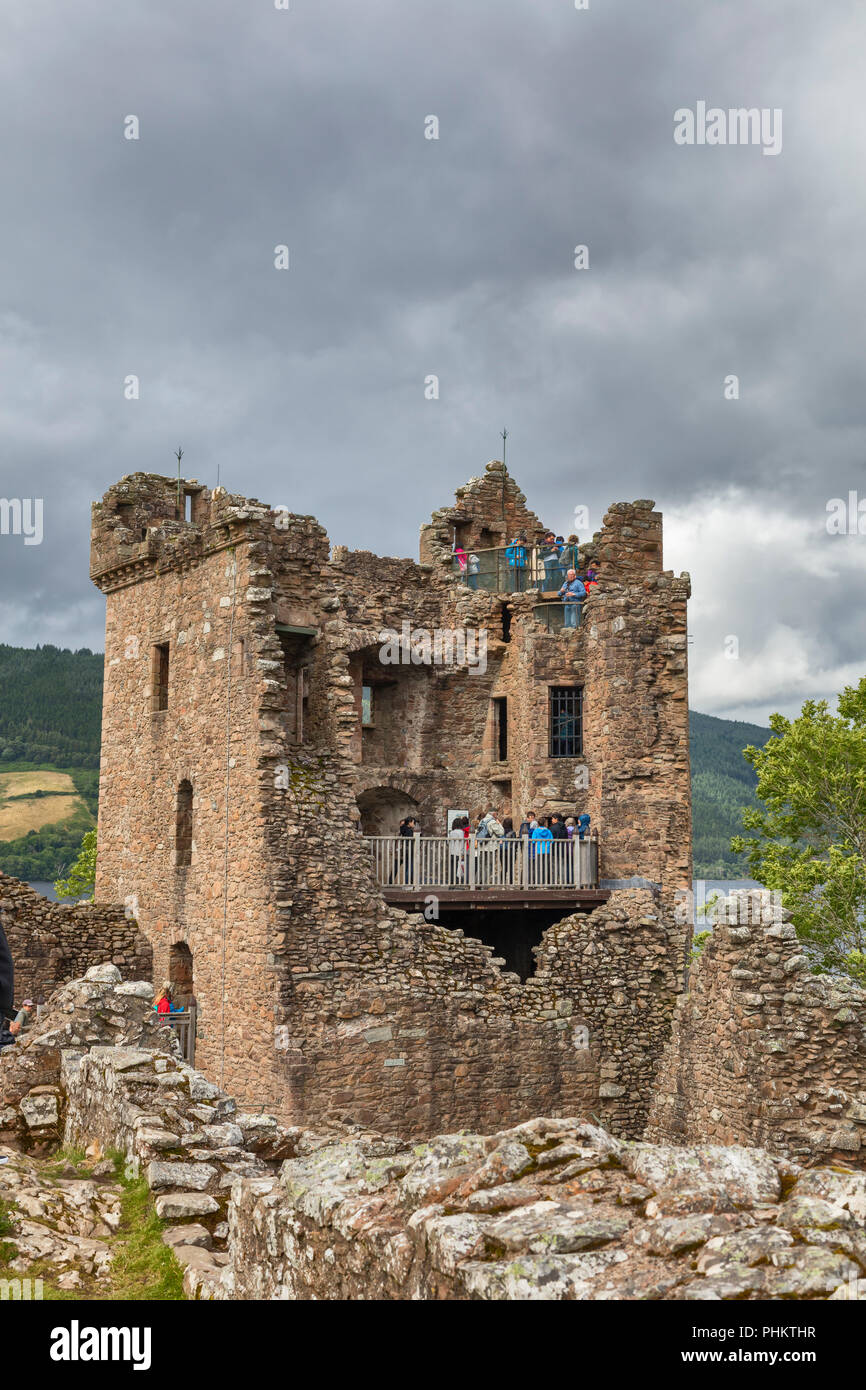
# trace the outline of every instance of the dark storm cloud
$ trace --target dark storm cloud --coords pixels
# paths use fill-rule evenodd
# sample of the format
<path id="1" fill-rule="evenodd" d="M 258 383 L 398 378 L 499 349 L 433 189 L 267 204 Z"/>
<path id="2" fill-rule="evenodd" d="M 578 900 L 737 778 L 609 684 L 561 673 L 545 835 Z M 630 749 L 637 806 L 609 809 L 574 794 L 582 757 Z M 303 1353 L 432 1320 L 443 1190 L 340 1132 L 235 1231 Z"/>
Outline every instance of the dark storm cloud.
<path id="1" fill-rule="evenodd" d="M 693 660 L 700 708 L 765 710 L 831 684 L 856 661 L 866 633 L 851 612 L 864 572 L 856 540 L 841 571 L 824 530 L 826 500 L 862 483 L 864 361 L 860 77 L 864 24 L 847 3 L 603 3 L 579 13 L 568 0 L 317 0 L 294 0 L 287 14 L 267 0 L 151 0 L 140 6 L 7 0 L 0 22 L 0 110 L 3 138 L 1 495 L 45 498 L 45 542 L 0 536 L 0 640 L 101 645 L 101 600 L 86 581 L 89 503 L 120 475 L 139 469 L 172 471 L 172 449 L 182 442 L 188 474 L 319 516 L 335 541 L 391 553 L 415 553 L 418 524 L 499 451 L 498 430 L 509 425 L 509 463 L 538 511 L 561 527 L 583 503 L 596 527 L 608 501 L 649 495 L 680 521 L 668 529 L 667 564 L 696 571 Z M 681 148 L 673 143 L 673 111 L 696 103 L 783 108 L 783 153 L 773 159 L 756 148 Z M 761 671 L 780 670 L 771 691 L 731 662 L 716 670 L 717 627 L 742 634 Z M 700 594 L 701 532 L 711 515 L 730 531 Z M 291 270 L 273 269 L 274 245 L 290 246 Z M 722 399 L 726 374 L 740 376 L 740 401 Z M 590 246 L 590 270 L 573 270 L 575 244 Z M 141 400 L 123 400 L 123 379 L 140 377 Z M 424 401 L 427 374 L 440 376 L 441 400 Z M 123 118 L 137 115 L 142 138 L 123 140 Z M 440 140 L 423 139 L 428 114 L 440 119 Z M 778 527 L 797 544 L 775 546 Z"/>

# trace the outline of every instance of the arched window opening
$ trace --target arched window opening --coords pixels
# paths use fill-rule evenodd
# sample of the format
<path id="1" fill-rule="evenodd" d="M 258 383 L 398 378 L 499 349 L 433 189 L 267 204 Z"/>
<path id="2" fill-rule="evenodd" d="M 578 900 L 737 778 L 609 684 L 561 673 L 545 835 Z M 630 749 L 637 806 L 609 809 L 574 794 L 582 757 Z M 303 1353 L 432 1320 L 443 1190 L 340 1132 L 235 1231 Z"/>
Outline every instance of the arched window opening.
<path id="1" fill-rule="evenodd" d="M 174 943 L 170 948 L 169 977 L 172 988 L 172 1000 L 176 1007 L 186 1010 L 194 1000 L 193 971 L 193 956 L 187 943 L 180 941 Z"/>

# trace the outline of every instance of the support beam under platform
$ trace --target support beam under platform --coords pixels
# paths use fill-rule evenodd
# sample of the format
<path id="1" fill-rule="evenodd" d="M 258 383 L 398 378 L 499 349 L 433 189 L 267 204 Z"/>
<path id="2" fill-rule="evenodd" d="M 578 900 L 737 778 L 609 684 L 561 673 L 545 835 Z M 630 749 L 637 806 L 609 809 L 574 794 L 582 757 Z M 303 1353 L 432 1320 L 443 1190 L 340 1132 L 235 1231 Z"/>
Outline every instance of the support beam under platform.
<path id="1" fill-rule="evenodd" d="M 564 915 L 571 911 L 590 910 L 609 900 L 611 890 L 554 888 L 541 889 L 487 888 L 480 889 L 425 887 L 414 888 L 382 886 L 380 891 L 388 904 L 408 910 L 423 911 L 430 897 L 437 897 L 442 908 L 481 909 L 490 908 L 501 909 L 562 908 Z"/>

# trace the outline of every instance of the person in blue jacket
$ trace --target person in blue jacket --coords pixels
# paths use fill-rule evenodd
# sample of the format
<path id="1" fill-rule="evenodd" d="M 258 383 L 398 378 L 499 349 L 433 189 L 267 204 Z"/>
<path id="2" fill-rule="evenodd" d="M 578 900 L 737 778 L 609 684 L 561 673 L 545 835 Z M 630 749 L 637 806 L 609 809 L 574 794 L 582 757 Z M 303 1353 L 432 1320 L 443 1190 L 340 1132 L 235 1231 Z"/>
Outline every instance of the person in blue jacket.
<path id="1" fill-rule="evenodd" d="M 580 601 L 586 597 L 586 590 L 584 585 L 578 577 L 574 569 L 569 569 L 564 583 L 558 592 L 563 604 L 563 628 L 576 628 Z"/>
<path id="2" fill-rule="evenodd" d="M 508 566 L 511 571 L 512 592 L 522 592 L 525 586 L 526 564 L 526 537 L 524 533 L 520 533 L 506 548 L 505 554 Z"/>
<path id="3" fill-rule="evenodd" d="M 554 837 L 550 829 L 545 825 L 538 823 L 531 833 L 531 837 L 534 853 L 534 874 L 536 883 L 544 883 L 548 881 L 549 873 L 551 843 Z"/>

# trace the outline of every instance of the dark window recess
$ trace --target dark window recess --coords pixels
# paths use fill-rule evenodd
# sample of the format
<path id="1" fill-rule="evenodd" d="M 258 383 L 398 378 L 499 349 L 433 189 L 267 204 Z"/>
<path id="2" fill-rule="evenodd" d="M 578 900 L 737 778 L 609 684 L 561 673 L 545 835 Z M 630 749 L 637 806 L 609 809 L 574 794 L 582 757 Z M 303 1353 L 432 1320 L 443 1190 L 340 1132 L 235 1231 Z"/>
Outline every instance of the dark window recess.
<path id="1" fill-rule="evenodd" d="M 170 667 L 170 643 L 163 643 L 154 645 L 152 652 L 152 692 L 151 707 L 153 712 L 163 711 L 168 708 L 169 675 Z"/>
<path id="2" fill-rule="evenodd" d="M 512 613 L 510 605 L 503 603 L 501 607 L 502 639 L 505 643 L 511 641 L 511 629 Z"/>
<path id="3" fill-rule="evenodd" d="M 287 737 L 290 744 L 300 745 L 308 741 L 310 674 L 309 664 L 312 654 L 309 634 L 278 627 L 278 634 L 283 652 L 283 661 L 287 691 L 286 704 Z"/>
<path id="4" fill-rule="evenodd" d="M 193 789 L 189 780 L 183 780 L 178 787 L 176 821 L 176 863 L 179 868 L 191 865 L 193 833 Z"/>
<path id="5" fill-rule="evenodd" d="M 310 672 L 308 667 L 303 667 L 299 674 L 300 696 L 300 725 L 302 742 L 304 737 L 304 731 L 308 728 L 309 706 Z"/>
<path id="6" fill-rule="evenodd" d="M 503 697 L 493 700 L 496 735 L 497 758 L 501 762 L 507 761 L 508 755 L 508 723 L 507 698 Z"/>
<path id="7" fill-rule="evenodd" d="M 578 687 L 551 687 L 549 691 L 549 756 L 554 757 L 576 757 L 582 753 L 582 690 Z"/>

